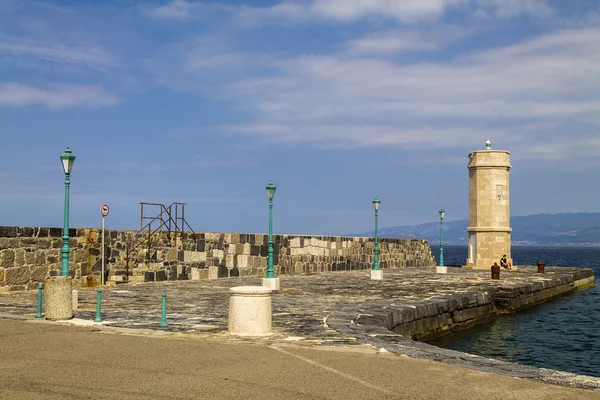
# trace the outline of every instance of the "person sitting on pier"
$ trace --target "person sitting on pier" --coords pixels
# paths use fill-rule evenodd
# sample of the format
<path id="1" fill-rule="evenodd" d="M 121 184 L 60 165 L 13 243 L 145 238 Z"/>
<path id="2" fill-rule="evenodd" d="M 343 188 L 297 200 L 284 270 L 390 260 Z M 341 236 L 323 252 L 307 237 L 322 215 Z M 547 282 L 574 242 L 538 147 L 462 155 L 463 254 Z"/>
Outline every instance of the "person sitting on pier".
<path id="1" fill-rule="evenodd" d="M 511 263 L 507 260 L 506 255 L 503 255 L 503 256 L 500 261 L 500 265 L 506 269 L 511 270 Z"/>

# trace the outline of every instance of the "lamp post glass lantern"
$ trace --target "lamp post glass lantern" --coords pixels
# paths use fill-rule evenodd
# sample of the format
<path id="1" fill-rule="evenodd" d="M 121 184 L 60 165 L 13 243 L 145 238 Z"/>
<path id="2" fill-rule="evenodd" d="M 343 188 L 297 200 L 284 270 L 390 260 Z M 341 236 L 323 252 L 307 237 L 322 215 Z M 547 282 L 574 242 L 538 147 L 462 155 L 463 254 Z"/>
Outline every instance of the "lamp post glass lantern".
<path id="1" fill-rule="evenodd" d="M 445 215 L 445 211 L 442 207 L 439 211 L 440 223 L 440 249 L 439 262 L 439 266 L 444 266 L 443 253 L 443 220 Z"/>
<path id="2" fill-rule="evenodd" d="M 76 157 L 72 153 L 68 146 L 60 157 L 65 177 L 65 189 L 64 212 L 64 223 L 62 239 L 63 239 L 63 245 L 61 249 L 61 265 L 60 276 L 69 276 L 69 255 L 70 251 L 69 244 L 69 200 L 70 180 L 70 176 L 73 166 Z"/>
<path id="3" fill-rule="evenodd" d="M 268 257 L 267 278 L 273 278 L 275 277 L 273 265 L 273 227 L 272 220 L 273 198 L 276 190 L 276 186 L 270 180 L 266 187 L 268 197 L 269 201 L 269 227 L 268 250 Z"/>
<path id="4" fill-rule="evenodd" d="M 379 271 L 379 258 L 378 235 L 378 212 L 379 206 L 381 202 L 377 195 L 372 203 L 373 203 L 374 208 L 375 212 L 375 222 L 374 245 L 374 257 L 373 270 L 377 271 L 378 269 Z"/>

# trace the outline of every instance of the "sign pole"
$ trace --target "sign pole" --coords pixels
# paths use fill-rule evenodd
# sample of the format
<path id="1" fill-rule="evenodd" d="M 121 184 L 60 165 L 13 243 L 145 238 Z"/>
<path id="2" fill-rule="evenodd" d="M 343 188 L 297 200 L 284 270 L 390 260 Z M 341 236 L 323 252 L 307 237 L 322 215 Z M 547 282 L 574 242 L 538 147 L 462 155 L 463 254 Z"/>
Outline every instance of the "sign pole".
<path id="1" fill-rule="evenodd" d="M 105 253 L 104 255 L 105 249 L 105 245 L 104 241 L 105 233 L 105 217 L 103 214 L 102 219 L 102 249 L 101 253 L 102 261 L 102 267 L 101 284 L 103 285 L 105 284 L 104 279 L 105 281 Z"/>
<path id="2" fill-rule="evenodd" d="M 104 204 L 103 204 L 100 209 L 102 217 L 102 238 L 101 245 L 102 247 L 101 252 L 101 256 L 102 260 L 101 263 L 102 267 L 101 276 L 101 284 L 104 285 L 105 283 L 105 218 L 109 213 L 109 209 L 108 205 Z"/>

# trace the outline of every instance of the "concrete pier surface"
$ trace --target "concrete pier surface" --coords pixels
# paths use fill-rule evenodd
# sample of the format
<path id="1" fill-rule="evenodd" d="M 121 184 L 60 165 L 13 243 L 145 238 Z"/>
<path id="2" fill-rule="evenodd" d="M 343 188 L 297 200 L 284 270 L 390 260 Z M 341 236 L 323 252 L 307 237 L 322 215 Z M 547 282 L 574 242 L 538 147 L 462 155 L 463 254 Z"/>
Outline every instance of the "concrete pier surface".
<path id="1" fill-rule="evenodd" d="M 227 334 L 227 313 L 230 286 L 261 285 L 258 277 L 221 279 L 212 281 L 186 281 L 123 285 L 104 289 L 102 303 L 102 324 L 94 324 L 96 301 L 95 290 L 82 288 L 79 292 L 79 306 L 69 324 L 89 325 L 88 330 L 123 333 L 154 337 L 188 338 L 188 345 L 202 343 L 245 346 L 234 351 L 245 353 L 258 348 L 276 353 L 296 352 L 302 357 L 288 356 L 317 367 L 301 357 L 320 363 L 301 354 L 340 354 L 336 366 L 324 365 L 340 371 L 358 371 L 373 363 L 373 380 L 364 380 L 370 373 L 354 373 L 348 379 L 365 387 L 382 383 L 376 372 L 388 374 L 390 387 L 381 386 L 397 394 L 399 398 L 434 398 L 435 389 L 446 398 L 457 384 L 450 376 L 470 377 L 488 370 L 496 375 L 483 375 L 464 384 L 473 388 L 472 398 L 513 398 L 498 388 L 498 397 L 492 394 L 490 383 L 498 380 L 540 385 L 537 381 L 592 390 L 571 392 L 564 387 L 542 385 L 527 394 L 528 398 L 600 398 L 600 379 L 513 364 L 438 348 L 408 338 L 455 329 L 490 318 L 497 312 L 510 312 L 573 290 L 579 285 L 583 287 L 594 284 L 592 270 L 573 268 L 546 268 L 546 274 L 537 274 L 535 268 L 521 268 L 517 271 L 502 271 L 500 280 L 490 280 L 490 272 L 450 268 L 447 274 L 435 274 L 435 268 L 407 268 L 403 269 L 386 269 L 383 282 L 370 280 L 369 271 L 354 271 L 309 275 L 281 276 L 281 290 L 272 295 L 273 336 L 257 339 L 235 338 Z M 33 319 L 36 311 L 36 292 L 0 292 L 0 318 Z M 161 292 L 168 293 L 167 316 L 168 327 L 160 330 Z M 430 372 L 419 379 L 405 363 L 414 363 L 427 366 Z M 400 368 L 396 375 L 389 374 L 386 366 L 377 364 L 383 359 L 382 353 Z M 142 351 L 150 356 L 167 344 L 153 341 Z M 114 349 L 108 335 L 99 359 L 113 353 Z M 204 352 L 198 352 L 198 363 L 220 369 L 218 361 L 203 360 Z M 567 397 L 560 393 L 542 396 L 546 389 L 567 390 Z M 319 396 L 290 393 L 286 398 L 314 398 Z M 332 397 L 328 394 L 325 398 L 373 398 L 366 395 Z M 41 325 L 52 323 L 37 320 L 38 324 L 25 324 L 42 330 Z M 154 361 L 158 370 L 163 362 L 157 353 Z M 311 386 L 314 379 L 307 376 L 304 386 Z M 454 398 L 465 398 L 462 388 Z M 71 350 L 73 341 L 66 340 L 65 345 Z M 411 379 L 415 387 L 402 386 Z M 272 377 L 266 375 L 262 378 L 272 383 Z M 512 380 L 508 377 L 524 378 L 528 380 Z M 356 359 L 356 352 L 366 359 Z M 60 329 L 54 325 L 43 329 Z"/>
<path id="2" fill-rule="evenodd" d="M 377 351 L 369 346 L 308 347 L 290 343 L 242 342 L 220 337 L 190 339 L 175 333 L 124 329 L 100 330 L 95 327 L 75 327 L 46 322 L 0 320 L 0 337 L 9 344 L 2 347 L 0 399 L 224 399 L 297 400 L 321 399 L 334 400 L 373 399 L 441 399 L 448 400 L 471 399 L 502 400 L 532 399 L 573 400 L 600 399 L 600 393 L 496 375 Z"/>

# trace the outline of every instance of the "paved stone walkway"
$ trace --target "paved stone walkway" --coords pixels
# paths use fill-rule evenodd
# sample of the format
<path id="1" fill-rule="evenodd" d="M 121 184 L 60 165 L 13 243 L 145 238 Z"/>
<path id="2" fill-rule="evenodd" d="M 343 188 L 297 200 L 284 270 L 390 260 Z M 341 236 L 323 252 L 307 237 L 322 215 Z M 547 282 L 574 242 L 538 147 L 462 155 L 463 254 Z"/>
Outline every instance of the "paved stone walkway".
<path id="1" fill-rule="evenodd" d="M 483 370 L 587 388 L 600 388 L 600 379 L 575 379 L 564 373 L 557 378 L 553 370 L 546 374 L 532 373 L 532 367 L 511 368 L 514 364 L 499 362 L 439 348 L 404 338 L 384 329 L 372 334 L 359 334 L 333 329 L 325 323 L 328 317 L 342 310 L 352 310 L 348 318 L 376 307 L 385 307 L 389 305 L 418 305 L 428 301 L 462 293 L 471 296 L 503 286 L 546 281 L 557 275 L 566 274 L 577 269 L 560 269 L 546 268 L 547 275 L 536 274 L 534 268 L 522 268 L 518 271 L 501 271 L 501 281 L 490 280 L 490 272 L 450 268 L 448 274 L 436 274 L 434 269 L 414 268 L 384 270 L 384 281 L 370 281 L 368 271 L 352 271 L 281 277 L 281 290 L 272 296 L 273 323 L 274 336 L 255 340 L 263 342 L 292 341 L 298 344 L 310 345 L 353 345 L 368 343 L 402 354 L 444 361 Z M 161 292 L 167 292 L 167 331 L 204 336 L 227 336 L 228 290 L 232 286 L 260 285 L 261 278 L 250 277 L 212 280 L 131 284 L 104 288 L 102 295 L 102 325 L 116 327 L 153 330 L 160 329 L 161 303 Z M 0 317 L 9 318 L 34 317 L 36 310 L 37 291 L 0 293 Z M 75 312 L 75 319 L 92 321 L 95 317 L 96 303 L 96 289 L 79 289 L 79 308 Z M 229 340 L 249 341 L 255 339 L 242 339 L 230 338 Z M 551 375 L 555 378 L 544 379 Z"/>

